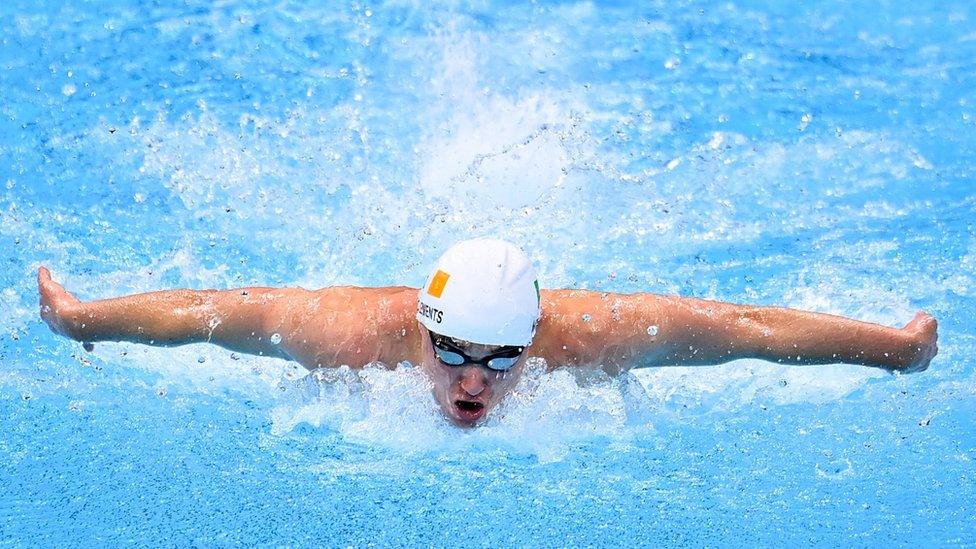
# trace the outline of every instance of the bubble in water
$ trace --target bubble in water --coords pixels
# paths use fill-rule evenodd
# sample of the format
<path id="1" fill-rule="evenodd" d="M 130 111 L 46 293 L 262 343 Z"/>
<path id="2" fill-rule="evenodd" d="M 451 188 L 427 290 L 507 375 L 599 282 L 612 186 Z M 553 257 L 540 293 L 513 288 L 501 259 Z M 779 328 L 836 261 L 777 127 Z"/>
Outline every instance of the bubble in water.
<path id="1" fill-rule="evenodd" d="M 206 358 L 202 356 L 201 356 L 197 358 L 197 362 L 201 364 L 205 363 L 206 362 Z"/>
<path id="2" fill-rule="evenodd" d="M 658 328 L 656 325 L 652 325 L 647 327 L 646 331 L 648 335 L 652 336 L 656 336 L 658 333 Z"/>
<path id="3" fill-rule="evenodd" d="M 278 333 L 273 333 L 270 338 L 270 342 L 274 345 L 279 345 L 282 339 L 281 335 Z"/>
<path id="4" fill-rule="evenodd" d="M 582 316 L 582 320 L 585 322 L 589 322 L 591 319 L 592 318 L 590 314 L 586 313 L 585 312 Z"/>

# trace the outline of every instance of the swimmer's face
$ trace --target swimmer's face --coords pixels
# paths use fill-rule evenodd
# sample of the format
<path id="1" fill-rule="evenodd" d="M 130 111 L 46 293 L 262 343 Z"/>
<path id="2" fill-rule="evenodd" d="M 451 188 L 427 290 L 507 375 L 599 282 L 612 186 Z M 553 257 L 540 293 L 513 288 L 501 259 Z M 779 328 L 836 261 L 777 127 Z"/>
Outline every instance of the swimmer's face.
<path id="1" fill-rule="evenodd" d="M 445 364 L 436 356 L 430 336 L 425 329 L 421 329 L 423 341 L 423 368 L 431 380 L 435 398 L 445 414 L 452 422 L 461 427 L 473 427 L 515 387 L 521 375 L 528 354 L 524 352 L 511 369 L 504 371 L 496 371 L 482 365 L 467 363 L 457 366 Z M 464 353 L 473 359 L 478 360 L 493 354 L 499 347 L 469 343 L 464 346 Z"/>

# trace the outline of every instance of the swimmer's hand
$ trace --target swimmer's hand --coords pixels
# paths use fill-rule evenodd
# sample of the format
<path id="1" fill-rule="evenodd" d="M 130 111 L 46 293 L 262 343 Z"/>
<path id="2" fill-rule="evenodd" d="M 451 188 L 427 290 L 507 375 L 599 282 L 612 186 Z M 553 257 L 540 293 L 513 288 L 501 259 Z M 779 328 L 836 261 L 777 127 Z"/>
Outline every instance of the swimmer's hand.
<path id="1" fill-rule="evenodd" d="M 894 365 L 890 368 L 885 368 L 891 371 L 897 371 L 903 373 L 921 372 L 927 369 L 932 359 L 938 352 L 938 323 L 934 317 L 923 311 L 919 311 L 911 321 L 901 330 L 909 339 L 909 351 L 906 355 L 902 364 Z"/>
<path id="2" fill-rule="evenodd" d="M 53 280 L 48 269 L 42 266 L 38 272 L 38 282 L 40 313 L 41 317 L 53 332 L 72 339 L 76 339 L 75 334 L 77 319 L 80 314 L 82 306 L 82 302 L 69 292 L 60 284 Z M 85 342 L 83 347 L 90 352 L 93 348 L 91 343 Z"/>

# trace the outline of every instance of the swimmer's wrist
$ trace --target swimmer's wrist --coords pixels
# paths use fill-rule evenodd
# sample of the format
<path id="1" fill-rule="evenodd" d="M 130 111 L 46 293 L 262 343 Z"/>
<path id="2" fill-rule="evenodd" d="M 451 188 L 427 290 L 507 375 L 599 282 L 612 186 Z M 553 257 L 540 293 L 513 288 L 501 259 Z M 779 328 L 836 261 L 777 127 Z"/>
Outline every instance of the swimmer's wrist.
<path id="1" fill-rule="evenodd" d="M 878 326 L 878 333 L 865 337 L 865 341 L 869 342 L 865 348 L 856 354 L 850 362 L 857 363 L 890 371 L 900 371 L 908 369 L 913 366 L 917 353 L 920 348 L 913 334 L 902 329 Z"/>
<path id="2" fill-rule="evenodd" d="M 77 341 L 82 341 L 87 332 L 91 332 L 91 320 L 90 316 L 87 312 L 83 303 L 78 302 L 63 306 L 60 313 L 65 336 Z"/>
<path id="3" fill-rule="evenodd" d="M 96 314 L 95 307 L 78 301 L 63 308 L 61 317 L 65 336 L 73 340 L 86 343 L 101 341 L 112 339 L 111 335 L 107 334 L 104 320 Z"/>
<path id="4" fill-rule="evenodd" d="M 892 358 L 884 367 L 889 370 L 898 371 L 909 370 L 915 366 L 918 355 L 923 349 L 924 343 L 915 333 L 900 328 L 893 337 L 894 347 L 898 350 L 892 354 Z"/>

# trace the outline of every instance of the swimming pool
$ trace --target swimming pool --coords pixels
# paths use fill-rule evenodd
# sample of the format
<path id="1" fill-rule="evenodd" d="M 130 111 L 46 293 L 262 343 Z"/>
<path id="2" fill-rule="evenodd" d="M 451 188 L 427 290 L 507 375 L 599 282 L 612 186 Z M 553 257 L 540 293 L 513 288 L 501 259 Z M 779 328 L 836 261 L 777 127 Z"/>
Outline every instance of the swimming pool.
<path id="1" fill-rule="evenodd" d="M 0 543 L 18 546 L 163 544 L 582 546 L 590 545 L 917 546 L 975 544 L 976 286 L 976 160 L 976 9 L 968 2 L 824 2 L 812 7 L 755 2 L 549 3 L 345 3 L 314 7 L 299 2 L 43 3 L 9 0 L 0 10 L 0 364 Z M 490 234 L 516 241 L 534 258 L 544 286 L 669 293 L 804 308 L 899 325 L 924 308 L 941 320 L 940 354 L 926 373 L 901 377 L 849 366 L 793 368 L 745 360 L 718 367 L 644 370 L 615 380 L 583 372 L 531 373 L 485 427 L 463 433 L 441 419 L 419 373 L 408 367 L 306 375 L 291 365 L 198 346 L 169 349 L 103 344 L 90 353 L 50 333 L 37 317 L 34 274 L 41 263 L 84 299 L 176 286 L 419 284 L 438 254 L 456 239 Z"/>

